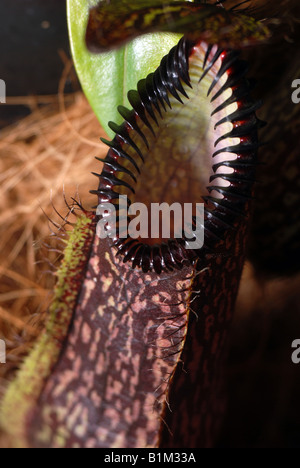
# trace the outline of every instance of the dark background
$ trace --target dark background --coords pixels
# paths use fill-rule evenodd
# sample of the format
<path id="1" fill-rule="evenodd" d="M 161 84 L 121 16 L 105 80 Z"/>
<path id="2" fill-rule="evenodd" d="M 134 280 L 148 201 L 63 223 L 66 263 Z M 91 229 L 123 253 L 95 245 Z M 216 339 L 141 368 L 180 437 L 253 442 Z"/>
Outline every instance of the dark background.
<path id="1" fill-rule="evenodd" d="M 1 0 L 0 31 L 0 78 L 6 82 L 7 96 L 16 96 L 57 94 L 58 85 L 64 66 L 60 53 L 70 56 L 66 14 L 66 0 Z M 24 106 L 13 106 L 0 104 L 0 128 L 16 119 L 29 113 L 29 109 Z"/>

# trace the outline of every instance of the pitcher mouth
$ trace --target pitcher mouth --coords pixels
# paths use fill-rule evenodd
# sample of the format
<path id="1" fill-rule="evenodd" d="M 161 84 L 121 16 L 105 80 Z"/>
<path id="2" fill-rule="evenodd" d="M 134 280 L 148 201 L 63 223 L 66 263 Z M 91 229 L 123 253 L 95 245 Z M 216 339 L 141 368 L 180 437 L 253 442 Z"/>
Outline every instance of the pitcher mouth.
<path id="1" fill-rule="evenodd" d="M 212 254 L 222 251 L 227 236 L 234 231 L 237 223 L 245 216 L 246 206 L 251 197 L 255 175 L 258 144 L 257 131 L 261 123 L 254 113 L 261 104 L 252 100 L 250 96 L 253 83 L 246 78 L 247 64 L 239 59 L 237 51 L 220 49 L 217 45 L 209 45 L 202 41 L 193 42 L 184 38 L 162 60 L 157 70 L 138 83 L 137 91 L 129 91 L 128 98 L 133 110 L 120 106 L 118 110 L 125 121 L 119 126 L 110 122 L 110 128 L 117 134 L 112 141 L 102 140 L 110 147 L 105 159 L 100 159 L 104 164 L 101 174 L 95 174 L 100 180 L 98 189 L 90 192 L 97 195 L 100 204 L 112 203 L 116 210 L 116 234 L 112 242 L 124 262 L 131 262 L 133 268 L 139 267 L 145 272 L 154 271 L 158 274 L 167 270 L 180 269 Z M 123 239 L 118 230 L 122 215 L 119 202 L 120 194 L 127 197 L 129 206 L 136 202 L 142 203 L 149 208 L 151 204 L 204 204 L 204 243 L 202 248 L 189 248 L 187 239 L 174 237 L 177 222 L 174 218 L 170 238 L 156 237 L 147 239 L 127 237 Z M 196 214 L 193 210 L 193 224 L 196 224 Z"/>

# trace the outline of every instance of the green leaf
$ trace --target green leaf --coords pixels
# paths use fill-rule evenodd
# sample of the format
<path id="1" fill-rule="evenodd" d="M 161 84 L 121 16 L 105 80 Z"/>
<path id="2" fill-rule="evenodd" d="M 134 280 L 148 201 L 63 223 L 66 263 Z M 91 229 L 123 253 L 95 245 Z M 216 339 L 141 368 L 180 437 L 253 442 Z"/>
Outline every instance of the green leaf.
<path id="1" fill-rule="evenodd" d="M 116 51 L 95 55 L 88 52 L 85 42 L 85 35 L 91 2 L 87 0 L 67 0 L 68 21 L 71 49 L 77 73 L 84 92 L 99 121 L 109 136 L 113 138 L 114 134 L 108 127 L 108 121 L 113 121 L 119 124 L 123 120 L 117 110 L 117 105 L 124 105 L 130 107 L 127 97 L 127 92 L 131 89 L 136 89 L 137 83 L 140 79 L 144 78 L 158 67 L 162 57 L 167 54 L 172 47 L 176 45 L 181 35 L 165 33 L 152 34 L 138 38 L 126 46 Z"/>

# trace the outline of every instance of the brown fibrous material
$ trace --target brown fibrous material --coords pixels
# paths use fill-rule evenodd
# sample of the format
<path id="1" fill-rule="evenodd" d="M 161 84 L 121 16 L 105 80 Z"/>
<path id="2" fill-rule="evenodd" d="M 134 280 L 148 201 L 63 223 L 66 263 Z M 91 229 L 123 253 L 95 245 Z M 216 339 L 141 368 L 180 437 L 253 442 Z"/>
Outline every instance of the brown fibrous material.
<path id="1" fill-rule="evenodd" d="M 5 339 L 8 353 L 8 362 L 6 366 L 0 366 L 0 398 L 6 385 L 6 379 L 13 369 L 17 368 L 23 356 L 42 329 L 45 320 L 47 308 L 52 297 L 55 280 L 55 272 L 61 258 L 63 246 L 61 241 L 69 227 L 66 223 L 73 202 L 72 198 L 76 198 L 88 210 L 97 203 L 94 197 L 88 191 L 96 187 L 97 181 L 91 172 L 99 170 L 99 162 L 95 161 L 95 156 L 102 157 L 106 152 L 104 144 L 98 139 L 105 134 L 82 92 L 64 96 L 63 91 L 65 79 L 71 68 L 68 64 L 60 86 L 60 93 L 54 96 L 22 97 L 8 98 L 8 104 L 25 104 L 31 109 L 31 115 L 0 131 L 0 339 Z"/>

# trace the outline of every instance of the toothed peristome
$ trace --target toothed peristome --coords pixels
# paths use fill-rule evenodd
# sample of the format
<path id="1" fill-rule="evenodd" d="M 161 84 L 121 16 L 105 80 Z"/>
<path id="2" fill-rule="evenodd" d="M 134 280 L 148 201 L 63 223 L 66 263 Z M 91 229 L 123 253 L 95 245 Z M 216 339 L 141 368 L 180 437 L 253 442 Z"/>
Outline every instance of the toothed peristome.
<path id="1" fill-rule="evenodd" d="M 183 38 L 162 60 L 159 68 L 145 79 L 139 82 L 137 91 L 129 91 L 128 97 L 133 109 L 118 108 L 125 122 L 121 125 L 109 123 L 116 136 L 111 142 L 104 140 L 109 147 L 102 172 L 98 176 L 100 180 L 98 190 L 91 192 L 98 195 L 99 203 L 112 202 L 119 212 L 119 195 L 128 195 L 128 205 L 136 201 L 149 205 L 153 203 L 205 203 L 204 226 L 204 246 L 200 249 L 187 250 L 184 239 L 157 239 L 147 240 L 116 237 L 113 243 L 125 262 L 131 262 L 133 267 L 141 267 L 144 272 L 153 270 L 159 273 L 164 270 L 180 269 L 186 264 L 194 263 L 196 259 L 205 259 L 207 255 L 223 252 L 222 242 L 227 235 L 233 234 L 236 223 L 244 216 L 246 205 L 251 198 L 254 180 L 258 144 L 257 131 L 261 123 L 254 114 L 260 104 L 252 100 L 250 96 L 253 83 L 246 78 L 247 64 L 239 59 L 237 51 L 221 49 L 217 46 L 208 46 L 205 42 L 194 43 Z"/>

